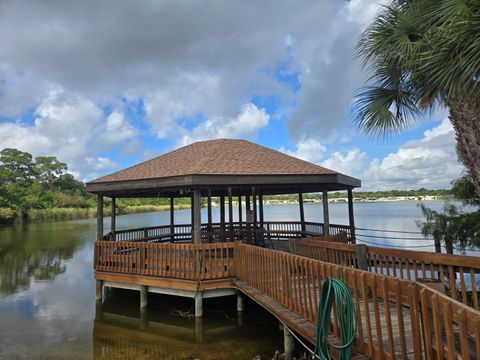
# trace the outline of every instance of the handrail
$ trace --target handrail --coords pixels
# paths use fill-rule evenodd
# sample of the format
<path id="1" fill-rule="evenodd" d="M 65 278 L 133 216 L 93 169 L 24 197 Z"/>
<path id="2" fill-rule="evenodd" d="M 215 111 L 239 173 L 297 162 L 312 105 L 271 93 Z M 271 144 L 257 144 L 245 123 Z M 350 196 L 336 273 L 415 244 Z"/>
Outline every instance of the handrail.
<path id="1" fill-rule="evenodd" d="M 117 242 L 96 240 L 94 247 L 94 270 L 119 273 L 156 276 L 179 279 L 194 280 L 201 280 L 227 278 L 233 276 L 233 243 L 201 244 L 171 244 L 121 241 Z"/>
<path id="2" fill-rule="evenodd" d="M 394 249 L 361 245 L 366 251 L 358 253 L 359 246 L 351 244 L 341 244 L 322 241 L 323 237 L 315 240 L 293 240 L 293 247 L 296 254 L 319 260 L 341 265 L 358 267 L 361 260 L 366 266 L 365 270 L 370 272 L 402 279 L 424 282 L 436 287 L 451 297 L 477 309 L 480 307 L 479 290 L 476 278 L 480 273 L 480 257 L 466 256 L 433 253 L 398 249 Z"/>
<path id="3" fill-rule="evenodd" d="M 475 358 L 480 352 L 480 312 L 465 305 L 421 283 L 377 274 L 277 251 L 236 243 L 234 261 L 235 275 L 293 312 L 314 323 L 317 317 L 317 307 L 322 279 L 333 277 L 343 280 L 352 293 L 358 318 L 358 330 L 354 345 L 358 350 L 374 359 L 436 358 L 459 358 L 466 359 Z M 332 335 L 338 335 L 339 328 L 334 316 L 332 320 Z"/>
<path id="4" fill-rule="evenodd" d="M 287 253 L 240 243 L 191 244 L 97 241 L 95 243 L 94 264 L 95 270 L 135 275 L 163 277 L 195 281 L 200 280 L 235 278 L 255 288 L 290 310 L 314 324 L 317 318 L 317 308 L 322 280 L 331 277 L 341 279 L 351 291 L 358 316 L 357 336 L 354 343 L 356 349 L 374 359 L 442 358 L 455 358 L 470 359 L 480 354 L 480 312 L 459 302 L 420 282 L 359 270 L 353 266 L 344 266 Z M 317 240 L 302 240 L 313 247 L 331 250 L 336 249 L 351 251 L 354 245 L 336 243 L 327 243 Z M 332 322 L 332 335 L 338 336 L 339 328 L 334 316 Z"/>
<path id="5" fill-rule="evenodd" d="M 172 226 L 168 225 L 135 228 L 120 230 L 116 230 L 114 235 L 112 231 L 104 236 L 104 240 L 127 241 L 144 241 L 153 242 L 174 241 L 186 241 L 191 239 L 191 224 L 176 224 Z M 263 228 L 264 237 L 273 240 L 282 240 L 315 236 L 323 236 L 324 227 L 323 223 L 305 222 L 305 229 L 302 229 L 301 222 L 297 221 L 264 221 Z M 202 224 L 202 238 L 204 242 L 227 241 L 247 241 L 253 237 L 253 224 L 233 222 L 233 233 L 231 233 L 230 223 L 227 221 L 223 230 L 221 228 L 221 223 L 212 223 L 209 230 L 209 224 Z M 346 225 L 330 224 L 329 230 L 331 235 L 335 235 L 342 231 L 347 233 L 347 237 L 350 238 L 350 227 Z"/>

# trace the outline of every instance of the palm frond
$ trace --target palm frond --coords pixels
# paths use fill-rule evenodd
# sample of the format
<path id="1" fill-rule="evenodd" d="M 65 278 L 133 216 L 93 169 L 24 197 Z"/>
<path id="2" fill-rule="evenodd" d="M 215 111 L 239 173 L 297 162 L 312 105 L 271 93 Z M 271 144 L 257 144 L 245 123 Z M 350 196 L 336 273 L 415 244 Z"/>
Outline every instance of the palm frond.
<path id="1" fill-rule="evenodd" d="M 413 95 L 407 91 L 377 86 L 369 86 L 364 88 L 357 94 L 354 105 L 353 111 L 355 115 L 355 121 L 365 135 L 386 137 L 390 134 L 398 132 L 406 128 L 409 124 L 420 112 Z"/>

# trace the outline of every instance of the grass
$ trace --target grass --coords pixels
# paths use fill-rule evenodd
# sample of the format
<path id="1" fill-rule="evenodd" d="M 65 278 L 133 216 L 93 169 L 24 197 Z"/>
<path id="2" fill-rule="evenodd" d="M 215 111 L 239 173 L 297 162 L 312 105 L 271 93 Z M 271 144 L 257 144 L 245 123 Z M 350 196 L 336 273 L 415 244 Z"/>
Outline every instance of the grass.
<path id="1" fill-rule="evenodd" d="M 64 221 L 69 220 L 87 218 L 96 216 L 96 209 L 92 208 L 48 208 L 46 209 L 30 209 L 27 213 L 27 221 L 34 222 Z"/>
<path id="2" fill-rule="evenodd" d="M 31 222 L 42 222 L 65 221 L 79 219 L 91 218 L 96 217 L 96 208 L 48 208 L 46 209 L 29 209 L 26 215 L 26 221 Z M 121 207 L 117 210 L 119 215 L 124 214 L 130 214 L 150 212 L 169 211 L 169 205 L 140 205 L 138 206 L 131 206 Z M 6 224 L 21 221 L 13 209 L 7 208 L 0 208 L 0 224 L 4 222 Z M 189 205 L 175 205 L 175 210 L 191 208 Z M 110 216 L 111 212 L 110 207 L 104 207 L 104 216 Z"/>

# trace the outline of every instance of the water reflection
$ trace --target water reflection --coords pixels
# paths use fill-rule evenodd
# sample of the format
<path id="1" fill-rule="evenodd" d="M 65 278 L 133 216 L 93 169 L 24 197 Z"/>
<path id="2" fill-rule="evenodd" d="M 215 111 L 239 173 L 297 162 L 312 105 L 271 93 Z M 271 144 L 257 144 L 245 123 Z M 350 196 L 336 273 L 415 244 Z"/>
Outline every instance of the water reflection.
<path id="1" fill-rule="evenodd" d="M 20 290 L 28 288 L 32 280 L 38 281 L 53 280 L 57 275 L 65 273 L 68 260 L 72 258 L 76 250 L 82 246 L 86 240 L 82 235 L 83 231 L 79 231 L 79 227 L 74 225 L 65 227 L 53 223 L 49 224 L 34 224 L 21 226 L 13 228 L 6 228 L 0 229 L 0 294 L 12 294 Z"/>
<path id="2" fill-rule="evenodd" d="M 196 319 L 189 316 L 193 299 L 177 298 L 163 295 L 149 294 L 149 307 L 147 311 L 140 311 L 137 304 L 138 292 L 114 289 L 111 296 L 104 305 L 97 305 L 93 334 L 93 359 L 120 359 L 131 358 L 154 359 L 249 359 L 259 354 L 267 357 L 272 355 L 275 348 L 280 348 L 282 337 L 275 320 L 253 303 L 249 303 L 248 315 L 241 314 L 240 322 L 235 308 L 235 297 L 209 299 L 205 303 L 205 315 L 203 319 Z"/>

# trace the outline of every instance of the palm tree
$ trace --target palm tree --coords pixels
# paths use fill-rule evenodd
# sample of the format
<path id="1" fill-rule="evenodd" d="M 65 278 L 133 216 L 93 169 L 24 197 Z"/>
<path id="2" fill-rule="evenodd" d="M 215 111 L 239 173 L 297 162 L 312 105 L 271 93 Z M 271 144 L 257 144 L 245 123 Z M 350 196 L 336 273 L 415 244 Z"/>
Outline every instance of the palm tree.
<path id="1" fill-rule="evenodd" d="M 474 185 L 476 196 L 480 197 L 480 8 L 480 0 L 392 0 L 378 15 L 361 36 L 357 46 L 357 55 L 362 58 L 363 64 L 371 73 L 367 85 L 359 91 L 354 101 L 353 111 L 357 123 L 364 133 L 377 136 L 383 136 L 400 131 L 426 111 L 431 111 L 438 106 L 449 108 L 449 118 L 455 131 L 459 155 L 465 160 L 471 181 Z"/>

